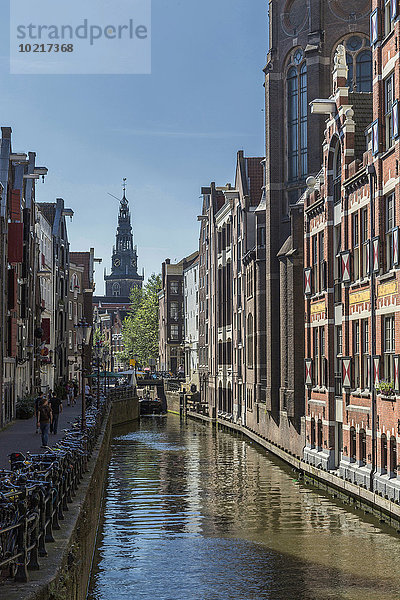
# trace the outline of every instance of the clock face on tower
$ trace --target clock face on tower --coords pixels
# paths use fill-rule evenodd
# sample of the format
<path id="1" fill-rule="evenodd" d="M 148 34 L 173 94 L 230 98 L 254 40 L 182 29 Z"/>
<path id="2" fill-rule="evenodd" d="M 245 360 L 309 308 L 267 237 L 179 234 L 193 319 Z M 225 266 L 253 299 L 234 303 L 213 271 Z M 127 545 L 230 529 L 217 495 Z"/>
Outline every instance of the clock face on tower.
<path id="1" fill-rule="evenodd" d="M 121 264 L 121 260 L 119 258 L 115 258 L 113 262 L 113 263 L 115 267 L 119 267 Z"/>
<path id="2" fill-rule="evenodd" d="M 355 21 L 363 18 L 369 14 L 371 4 L 369 0 L 328 0 L 329 6 L 333 14 L 337 17 L 342 20 L 354 22 Z"/>

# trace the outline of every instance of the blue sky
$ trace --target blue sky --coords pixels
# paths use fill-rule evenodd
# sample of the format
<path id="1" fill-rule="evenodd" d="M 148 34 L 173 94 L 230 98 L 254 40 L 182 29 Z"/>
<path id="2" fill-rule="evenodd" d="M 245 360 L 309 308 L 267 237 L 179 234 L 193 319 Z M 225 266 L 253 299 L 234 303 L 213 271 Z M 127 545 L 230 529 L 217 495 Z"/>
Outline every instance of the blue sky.
<path id="1" fill-rule="evenodd" d="M 82 251 L 94 246 L 97 257 L 103 258 L 103 264 L 96 268 L 97 293 L 103 293 L 103 268 L 109 269 L 117 219 L 118 203 L 107 192 L 120 196 L 122 177 L 128 180 L 127 195 L 131 205 L 135 242 L 138 246 L 140 268 L 145 267 L 146 276 L 160 269 L 161 262 L 168 256 L 173 261 L 192 252 L 198 245 L 198 223 L 196 217 L 200 209 L 200 188 L 214 180 L 221 185 L 233 180 L 237 150 L 243 149 L 248 156 L 264 155 L 264 95 L 262 69 L 266 62 L 267 40 L 267 0 L 201 0 L 152 0 L 152 75 L 34 76 L 36 75 L 9 75 L 8 18 L 1 19 L 1 85 L 0 104 L 1 124 L 13 127 L 13 151 L 37 151 L 37 164 L 50 168 L 46 182 L 37 184 L 37 200 L 47 202 L 61 196 L 76 213 L 69 229 L 71 250 Z"/>

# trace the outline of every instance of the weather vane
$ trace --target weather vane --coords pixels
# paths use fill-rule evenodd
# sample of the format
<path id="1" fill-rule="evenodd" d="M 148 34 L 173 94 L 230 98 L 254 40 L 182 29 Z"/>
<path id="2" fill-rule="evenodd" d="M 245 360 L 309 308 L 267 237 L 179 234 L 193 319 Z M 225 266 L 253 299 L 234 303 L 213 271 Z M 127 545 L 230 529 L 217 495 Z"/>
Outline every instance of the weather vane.
<path id="1" fill-rule="evenodd" d="M 127 183 L 126 185 L 127 178 L 123 178 L 123 191 L 125 196 L 126 191 L 126 187 Z"/>

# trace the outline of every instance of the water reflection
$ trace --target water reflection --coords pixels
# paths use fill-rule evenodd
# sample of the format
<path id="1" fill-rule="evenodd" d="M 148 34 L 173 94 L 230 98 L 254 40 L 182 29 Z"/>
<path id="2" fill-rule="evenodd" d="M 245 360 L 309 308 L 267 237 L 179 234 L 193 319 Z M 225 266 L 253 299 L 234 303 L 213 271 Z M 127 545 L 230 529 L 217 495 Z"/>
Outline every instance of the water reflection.
<path id="1" fill-rule="evenodd" d="M 396 576 L 400 567 L 400 549 L 397 537 L 350 512 L 295 480 L 292 472 L 245 440 L 194 422 L 181 423 L 178 417 L 146 419 L 133 429 L 121 432 L 114 440 L 105 501 L 102 531 L 89 596 L 91 600 L 157 599 L 162 600 L 317 600 L 321 599 L 382 600 L 400 598 Z"/>

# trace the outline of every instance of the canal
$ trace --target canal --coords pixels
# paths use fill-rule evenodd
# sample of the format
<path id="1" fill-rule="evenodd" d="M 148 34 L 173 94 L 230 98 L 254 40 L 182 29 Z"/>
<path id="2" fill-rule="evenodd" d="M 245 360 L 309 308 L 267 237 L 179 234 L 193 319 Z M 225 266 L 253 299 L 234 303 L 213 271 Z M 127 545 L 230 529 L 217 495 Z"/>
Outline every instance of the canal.
<path id="1" fill-rule="evenodd" d="M 397 535 L 346 509 L 331 499 L 300 483 L 290 469 L 247 440 L 193 421 L 183 422 L 173 416 L 145 419 L 128 430 L 117 431 L 113 443 L 96 556 L 94 563 L 89 594 L 89 600 L 325 600 L 392 600 L 400 598 L 400 542 Z"/>

